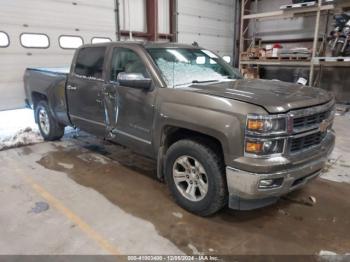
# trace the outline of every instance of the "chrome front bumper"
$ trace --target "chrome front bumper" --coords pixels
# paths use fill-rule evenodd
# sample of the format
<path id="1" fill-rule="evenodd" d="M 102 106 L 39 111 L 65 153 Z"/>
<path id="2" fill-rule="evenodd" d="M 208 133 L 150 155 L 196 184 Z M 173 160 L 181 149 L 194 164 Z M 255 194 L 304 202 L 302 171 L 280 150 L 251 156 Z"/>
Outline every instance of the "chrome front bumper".
<path id="1" fill-rule="evenodd" d="M 273 203 L 277 201 L 279 197 L 299 188 L 305 185 L 309 181 L 315 178 L 320 174 L 326 163 L 329 155 L 333 151 L 335 140 L 333 133 L 326 143 L 326 148 L 323 144 L 324 151 L 320 153 L 318 158 L 298 166 L 283 170 L 283 166 L 281 166 L 281 171 L 272 173 L 256 173 L 248 172 L 230 167 L 226 167 L 226 173 L 229 196 L 229 207 L 233 209 L 244 210 L 249 210 L 259 208 Z M 283 180 L 280 186 L 273 188 L 259 188 L 260 181 L 267 179 L 279 179 Z"/>

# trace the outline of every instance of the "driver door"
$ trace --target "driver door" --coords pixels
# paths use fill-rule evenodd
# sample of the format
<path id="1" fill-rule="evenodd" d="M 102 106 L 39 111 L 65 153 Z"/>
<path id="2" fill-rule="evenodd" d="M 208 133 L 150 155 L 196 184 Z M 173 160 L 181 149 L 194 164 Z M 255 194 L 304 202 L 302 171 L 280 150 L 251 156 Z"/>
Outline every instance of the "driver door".
<path id="1" fill-rule="evenodd" d="M 118 75 L 123 74 L 129 74 L 142 75 L 145 79 L 149 79 L 150 75 L 144 62 L 139 54 L 134 50 L 127 48 L 123 48 L 115 47 L 112 52 L 110 80 L 106 86 L 105 95 L 106 112 L 108 112 L 108 116 L 106 120 L 106 126 L 112 140 L 128 147 L 137 152 L 151 156 L 153 155 L 152 138 L 152 129 L 154 116 L 155 88 L 147 89 L 138 88 L 122 85 L 118 79 Z"/>

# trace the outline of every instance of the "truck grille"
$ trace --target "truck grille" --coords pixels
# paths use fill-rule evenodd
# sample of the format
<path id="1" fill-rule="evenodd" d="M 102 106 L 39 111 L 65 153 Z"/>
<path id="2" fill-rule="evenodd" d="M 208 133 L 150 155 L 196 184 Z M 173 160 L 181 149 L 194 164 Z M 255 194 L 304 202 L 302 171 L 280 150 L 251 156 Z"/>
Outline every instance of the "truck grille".
<path id="1" fill-rule="evenodd" d="M 322 141 L 325 136 L 326 136 L 327 132 L 321 133 L 322 132 L 319 132 L 301 137 L 296 138 L 292 138 L 290 141 L 290 152 L 292 153 L 307 149 L 313 146 L 319 145 Z"/>
<path id="2" fill-rule="evenodd" d="M 332 108 L 331 108 L 326 111 L 310 115 L 306 116 L 298 117 L 293 119 L 293 130 L 297 131 L 300 130 L 306 129 L 310 129 L 315 126 L 317 127 L 322 121 L 327 119 L 329 118 L 331 114 Z"/>

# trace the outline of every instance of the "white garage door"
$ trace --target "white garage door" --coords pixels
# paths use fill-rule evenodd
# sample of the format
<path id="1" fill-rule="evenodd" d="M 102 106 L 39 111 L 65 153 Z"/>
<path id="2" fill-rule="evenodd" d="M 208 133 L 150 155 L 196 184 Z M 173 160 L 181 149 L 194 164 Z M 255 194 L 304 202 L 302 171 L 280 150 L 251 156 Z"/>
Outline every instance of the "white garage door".
<path id="1" fill-rule="evenodd" d="M 178 23 L 177 27 L 178 35 L 178 42 L 183 43 L 191 44 L 195 41 L 201 46 L 202 46 L 216 52 L 222 56 L 232 56 L 233 52 L 234 18 L 234 13 L 233 0 L 178 0 Z"/>
<path id="2" fill-rule="evenodd" d="M 23 74 L 26 67 L 68 67 L 72 59 L 74 48 L 82 43 L 86 43 L 115 40 L 116 25 L 115 20 L 114 6 L 115 1 L 111 0 L 83 0 L 1 0 L 0 6 L 0 110 L 19 108 L 24 106 Z"/>

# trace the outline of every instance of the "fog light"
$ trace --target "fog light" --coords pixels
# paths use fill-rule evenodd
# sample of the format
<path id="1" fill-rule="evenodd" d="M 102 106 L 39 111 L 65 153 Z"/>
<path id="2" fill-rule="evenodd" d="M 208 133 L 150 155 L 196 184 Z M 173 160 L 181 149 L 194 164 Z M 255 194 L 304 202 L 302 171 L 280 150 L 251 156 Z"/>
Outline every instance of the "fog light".
<path id="1" fill-rule="evenodd" d="M 262 189 L 276 188 L 281 186 L 283 182 L 283 178 L 280 178 L 276 179 L 266 179 L 260 180 L 259 184 L 259 188 Z"/>

